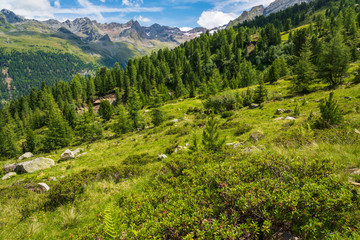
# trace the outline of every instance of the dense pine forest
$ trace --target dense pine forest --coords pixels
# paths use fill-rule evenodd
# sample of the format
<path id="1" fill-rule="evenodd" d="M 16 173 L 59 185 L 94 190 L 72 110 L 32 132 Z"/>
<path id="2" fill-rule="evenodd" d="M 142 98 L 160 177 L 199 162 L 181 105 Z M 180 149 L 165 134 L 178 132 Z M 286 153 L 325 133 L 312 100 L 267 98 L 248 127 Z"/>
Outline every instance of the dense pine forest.
<path id="1" fill-rule="evenodd" d="M 65 54 L 40 51 L 19 52 L 15 50 L 8 52 L 4 49 L 0 49 L 0 62 L 4 65 L 0 66 L 7 70 L 7 72 L 12 79 L 11 84 L 11 92 L 13 99 L 17 99 L 23 96 L 29 95 L 31 90 L 30 85 L 39 90 L 42 82 L 46 82 L 49 86 L 53 86 L 57 81 L 71 79 L 76 73 L 86 69 L 90 70 L 94 69 L 94 64 L 90 63 L 86 63 L 76 56 L 66 53 Z M 3 90 L 7 89 L 7 85 L 4 81 L 4 74 L 1 72 L 2 78 L 0 90 L 0 100 L 9 99 L 9 92 Z"/>
<path id="2" fill-rule="evenodd" d="M 357 239 L 359 229 L 360 200 L 358 190 L 360 176 L 353 172 L 359 167 L 360 119 L 359 94 L 360 72 L 359 64 L 360 8 L 358 0 L 315 0 L 288 9 L 210 34 L 206 33 L 171 50 L 165 48 L 146 56 L 129 60 L 125 70 L 117 63 L 112 68 L 100 67 L 94 75 L 77 75 L 70 81 L 59 81 L 88 66 L 80 60 L 67 55 L 42 55 L 43 61 L 32 63 L 34 68 L 44 69 L 53 85 L 40 84 L 43 80 L 29 72 L 13 72 L 19 64 L 29 65 L 35 53 L 0 54 L 9 64 L 8 69 L 16 78 L 35 82 L 39 87 L 27 92 L 14 82 L 15 96 L 26 95 L 5 105 L 0 111 L 0 158 L 8 163 L 25 152 L 56 157 L 67 148 L 85 147 L 90 157 L 78 158 L 70 162 L 58 162 L 59 167 L 44 174 L 29 175 L 9 186 L 0 185 L 0 192 L 5 196 L 0 203 L 9 208 L 5 199 L 15 199 L 20 195 L 18 215 L 13 215 L 9 224 L 24 229 L 14 236 L 38 239 L 49 237 L 32 222 L 30 231 L 25 225 L 35 219 L 55 219 L 59 212 L 63 218 L 61 229 L 49 224 L 53 238 L 91 239 L 282 239 L 280 234 L 291 234 L 306 239 Z M 47 194 L 25 193 L 34 182 L 60 173 L 66 175 L 59 181 L 49 182 L 50 190 Z M 4 222 L 5 217 L 0 217 L 0 233 L 14 234 Z M 66 66 L 67 72 L 56 72 L 57 63 Z M 356 169 L 351 173 L 351 185 L 348 179 L 348 168 Z"/>

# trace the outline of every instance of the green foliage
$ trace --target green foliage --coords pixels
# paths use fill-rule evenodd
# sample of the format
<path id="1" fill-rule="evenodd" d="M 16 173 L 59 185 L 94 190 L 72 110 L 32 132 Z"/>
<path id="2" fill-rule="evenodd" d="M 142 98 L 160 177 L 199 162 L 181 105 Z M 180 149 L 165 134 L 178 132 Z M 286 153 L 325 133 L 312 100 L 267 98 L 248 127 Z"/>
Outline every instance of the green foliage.
<path id="1" fill-rule="evenodd" d="M 165 113 L 159 109 L 153 109 L 151 113 L 152 120 L 151 120 L 154 125 L 154 126 L 158 126 L 162 124 L 166 119 Z"/>
<path id="2" fill-rule="evenodd" d="M 251 131 L 254 128 L 250 125 L 246 124 L 242 123 L 244 124 L 240 124 L 236 129 L 234 133 L 235 136 L 240 136 L 246 133 Z"/>
<path id="3" fill-rule="evenodd" d="M 25 142 L 23 147 L 23 151 L 26 152 L 35 152 L 37 149 L 39 145 L 39 141 L 38 137 L 34 132 L 32 129 L 28 128 L 26 129 L 25 138 Z"/>
<path id="4" fill-rule="evenodd" d="M 118 105 L 117 110 L 117 116 L 115 116 L 115 122 L 113 126 L 113 130 L 117 135 L 124 134 L 132 130 L 132 125 L 128 115 L 124 106 L 122 105 Z"/>
<path id="5" fill-rule="evenodd" d="M 218 130 L 218 122 L 215 118 L 215 114 L 212 114 L 209 119 L 203 132 L 203 137 L 202 142 L 204 146 L 205 149 L 209 151 L 221 151 L 225 143 L 225 138 L 221 139 Z"/>
<path id="6" fill-rule="evenodd" d="M 315 126 L 318 128 L 329 128 L 332 126 L 339 124 L 343 122 L 343 115 L 344 115 L 343 111 L 339 108 L 339 106 L 334 98 L 334 94 L 335 93 L 331 92 L 329 98 L 324 100 L 320 103 L 320 107 L 321 117 L 316 121 Z"/>
<path id="7" fill-rule="evenodd" d="M 16 142 L 16 136 L 14 130 L 14 125 L 10 124 L 8 124 L 0 128 L 0 156 L 5 157 L 16 157 L 20 152 L 20 150 Z"/>
<path id="8" fill-rule="evenodd" d="M 299 61 L 298 62 L 295 67 L 295 73 L 298 75 L 294 78 L 293 79 L 294 89 L 299 92 L 303 92 L 305 93 L 310 91 L 310 86 L 315 78 L 315 72 L 313 64 L 311 62 L 311 54 L 312 56 L 311 48 L 310 39 L 307 39 L 300 53 Z"/>
<path id="9" fill-rule="evenodd" d="M 254 98 L 254 102 L 258 104 L 265 103 L 263 102 L 267 101 L 267 90 L 263 81 L 264 80 L 260 80 L 259 83 L 259 85 L 255 91 Z"/>
<path id="10" fill-rule="evenodd" d="M 320 57 L 319 70 L 319 76 L 332 86 L 336 86 L 342 82 L 342 78 L 349 66 L 350 57 L 348 48 L 345 44 L 342 35 L 339 33 L 335 33 L 335 35 L 331 38 L 330 42 L 326 44 L 323 52 Z"/>
<path id="11" fill-rule="evenodd" d="M 102 100 L 100 103 L 99 111 L 98 112 L 99 114 L 104 120 L 109 121 L 111 118 L 113 114 L 113 108 L 112 106 L 108 100 Z"/>
<path id="12" fill-rule="evenodd" d="M 116 206 L 115 204 L 111 202 L 106 207 L 104 213 L 104 227 L 106 236 L 111 239 L 115 239 L 117 235 L 115 227 L 115 220 L 113 210 Z"/>
<path id="13" fill-rule="evenodd" d="M 83 141 L 93 141 L 95 140 L 103 137 L 103 129 L 101 125 L 95 122 L 95 118 L 93 110 L 92 104 L 89 104 L 89 108 L 87 112 L 84 113 L 80 119 L 80 121 L 77 125 L 76 130 L 77 135 L 80 136 Z"/>
<path id="14" fill-rule="evenodd" d="M 294 109 L 294 115 L 296 116 L 300 116 L 300 108 L 299 104 L 296 104 L 295 108 Z"/>
<path id="15" fill-rule="evenodd" d="M 241 105 L 241 99 L 237 97 L 235 93 L 229 92 L 225 92 L 220 95 L 212 96 L 210 96 L 204 104 L 204 105 L 206 109 L 214 111 L 216 113 L 220 113 L 225 111 L 229 111 L 237 109 L 242 106 Z"/>

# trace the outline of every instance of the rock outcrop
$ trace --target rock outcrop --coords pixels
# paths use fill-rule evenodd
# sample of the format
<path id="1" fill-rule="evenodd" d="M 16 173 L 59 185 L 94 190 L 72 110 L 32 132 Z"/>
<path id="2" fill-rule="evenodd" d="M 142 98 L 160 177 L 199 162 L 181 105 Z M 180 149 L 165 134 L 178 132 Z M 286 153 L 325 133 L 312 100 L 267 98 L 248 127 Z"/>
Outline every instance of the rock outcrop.
<path id="1" fill-rule="evenodd" d="M 27 152 L 25 153 L 18 158 L 19 160 L 23 160 L 25 158 L 29 158 L 33 157 L 33 154 L 31 152 Z"/>
<path id="2" fill-rule="evenodd" d="M 309 2 L 313 0 L 275 0 L 275 1 L 271 3 L 268 7 L 266 7 L 264 11 L 264 15 L 267 16 L 271 14 L 271 13 L 275 13 L 286 9 L 295 5 L 296 4 L 300 4 L 304 2 Z"/>
<path id="3" fill-rule="evenodd" d="M 244 22 L 247 21 L 255 19 L 257 16 L 261 16 L 264 14 L 264 10 L 265 10 L 263 5 L 253 7 L 250 11 L 245 11 L 236 19 L 232 21 L 227 25 L 230 27 L 235 26 Z"/>
<path id="4" fill-rule="evenodd" d="M 37 158 L 31 161 L 28 161 L 17 164 L 16 169 L 15 167 L 15 172 L 20 173 L 30 173 L 44 169 L 50 168 L 55 165 L 55 163 L 53 159 L 47 158 L 39 157 L 41 158 Z"/>
<path id="5" fill-rule="evenodd" d="M 16 172 L 10 172 L 8 173 L 2 177 L 2 180 L 6 180 L 11 178 L 12 177 L 16 176 L 17 175 Z"/>

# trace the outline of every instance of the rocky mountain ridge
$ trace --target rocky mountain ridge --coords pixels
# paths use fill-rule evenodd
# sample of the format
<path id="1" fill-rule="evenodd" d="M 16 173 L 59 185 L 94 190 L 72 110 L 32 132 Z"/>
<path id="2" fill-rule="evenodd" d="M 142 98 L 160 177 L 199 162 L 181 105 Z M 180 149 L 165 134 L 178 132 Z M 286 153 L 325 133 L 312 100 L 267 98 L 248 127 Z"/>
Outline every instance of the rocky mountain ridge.
<path id="1" fill-rule="evenodd" d="M 237 18 L 236 19 L 229 22 L 228 27 L 230 27 L 243 23 L 243 22 L 252 20 L 259 16 L 267 16 L 271 14 L 271 13 L 275 13 L 286 9 L 295 5 L 296 4 L 300 4 L 304 2 L 308 3 L 309 2 L 313 0 L 275 0 L 268 6 L 266 8 L 262 5 L 257 6 L 253 7 L 250 11 L 245 11 Z"/>

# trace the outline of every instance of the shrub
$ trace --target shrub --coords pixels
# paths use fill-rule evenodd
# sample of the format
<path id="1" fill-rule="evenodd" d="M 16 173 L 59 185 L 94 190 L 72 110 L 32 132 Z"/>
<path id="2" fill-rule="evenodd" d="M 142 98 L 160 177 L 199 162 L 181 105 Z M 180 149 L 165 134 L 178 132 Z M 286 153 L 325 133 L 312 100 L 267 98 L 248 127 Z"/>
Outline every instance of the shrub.
<path id="1" fill-rule="evenodd" d="M 234 133 L 235 136 L 240 136 L 246 133 L 251 131 L 252 130 L 252 126 L 247 124 L 240 124 L 236 129 Z"/>
<path id="2" fill-rule="evenodd" d="M 203 132 L 203 139 L 202 141 L 204 146 L 206 150 L 213 151 L 217 151 L 221 150 L 225 143 L 225 139 L 221 139 L 219 138 L 218 125 L 218 121 L 216 120 L 214 115 L 212 115 L 206 125 L 206 127 Z"/>
<path id="3" fill-rule="evenodd" d="M 205 108 L 209 110 L 213 110 L 215 114 L 216 113 L 220 113 L 224 111 L 229 111 L 237 109 L 237 108 L 242 104 L 238 102 L 235 94 L 230 92 L 226 92 L 228 93 L 224 93 L 221 95 L 213 96 L 209 97 L 207 101 L 204 104 Z"/>
<path id="4" fill-rule="evenodd" d="M 315 126 L 320 129 L 329 128 L 334 125 L 340 124 L 343 120 L 343 116 L 344 114 L 342 110 L 340 110 L 336 100 L 334 98 L 334 94 L 335 93 L 331 92 L 329 98 L 324 100 L 320 103 L 320 107 L 321 117 L 316 121 Z"/>
<path id="5" fill-rule="evenodd" d="M 223 118 L 228 118 L 233 116 L 234 114 L 234 112 L 230 111 L 226 111 L 222 113 L 221 116 Z"/>

